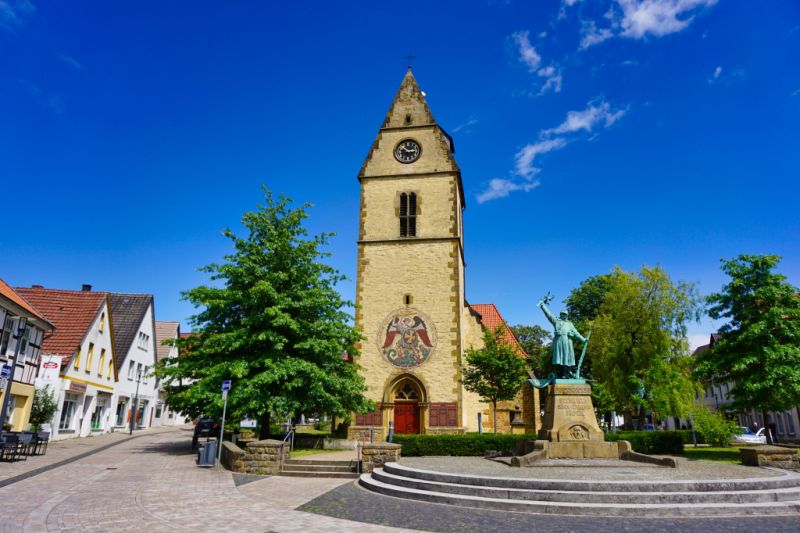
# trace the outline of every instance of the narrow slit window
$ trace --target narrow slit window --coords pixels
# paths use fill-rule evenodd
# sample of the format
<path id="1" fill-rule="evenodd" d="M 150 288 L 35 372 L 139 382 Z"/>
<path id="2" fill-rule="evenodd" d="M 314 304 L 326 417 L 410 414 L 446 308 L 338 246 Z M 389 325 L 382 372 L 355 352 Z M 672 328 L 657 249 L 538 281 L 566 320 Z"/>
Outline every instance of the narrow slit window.
<path id="1" fill-rule="evenodd" d="M 413 193 L 401 193 L 400 198 L 400 237 L 412 237 L 416 236 L 416 217 L 417 209 L 416 194 L 412 192 Z"/>

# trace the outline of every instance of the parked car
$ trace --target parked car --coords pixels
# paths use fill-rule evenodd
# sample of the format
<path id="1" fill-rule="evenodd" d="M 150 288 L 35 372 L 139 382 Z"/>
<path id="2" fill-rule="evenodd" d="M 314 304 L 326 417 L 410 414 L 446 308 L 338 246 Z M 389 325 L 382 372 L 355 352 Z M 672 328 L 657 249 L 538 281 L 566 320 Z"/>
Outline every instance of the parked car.
<path id="1" fill-rule="evenodd" d="M 733 436 L 732 440 L 736 443 L 747 444 L 766 444 L 766 436 L 763 428 L 760 428 L 757 432 L 753 432 L 750 428 L 743 426 L 739 428 L 739 433 Z"/>
<path id="2" fill-rule="evenodd" d="M 218 420 L 213 418 L 201 418 L 195 423 L 192 441 L 192 448 L 197 447 L 200 438 L 204 438 L 208 439 L 213 438 L 218 438 L 220 435 L 220 424 Z"/>

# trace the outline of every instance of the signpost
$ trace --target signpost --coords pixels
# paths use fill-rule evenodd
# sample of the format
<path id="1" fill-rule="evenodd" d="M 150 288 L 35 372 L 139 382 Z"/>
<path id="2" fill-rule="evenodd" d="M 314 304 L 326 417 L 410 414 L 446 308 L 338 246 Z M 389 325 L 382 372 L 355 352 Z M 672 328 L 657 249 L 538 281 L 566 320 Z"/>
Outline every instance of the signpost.
<path id="1" fill-rule="evenodd" d="M 217 460 L 217 467 L 219 467 L 221 459 L 221 454 L 222 446 L 224 438 L 224 432 L 226 412 L 227 404 L 228 392 L 231 388 L 231 380 L 222 380 L 222 397 L 224 402 L 223 409 L 220 432 L 220 436 L 218 453 Z"/>

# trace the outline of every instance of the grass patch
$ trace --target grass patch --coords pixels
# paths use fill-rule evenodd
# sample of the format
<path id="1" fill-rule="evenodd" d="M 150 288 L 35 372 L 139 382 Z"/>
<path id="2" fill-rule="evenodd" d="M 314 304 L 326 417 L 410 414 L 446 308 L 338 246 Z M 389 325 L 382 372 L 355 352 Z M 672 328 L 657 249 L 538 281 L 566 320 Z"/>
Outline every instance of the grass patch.
<path id="1" fill-rule="evenodd" d="M 293 459 L 299 458 L 305 456 L 329 453 L 340 452 L 344 450 L 336 449 L 294 449 L 290 454 L 290 458 Z"/>
<path id="2" fill-rule="evenodd" d="M 740 447 L 735 446 L 727 447 L 697 447 L 697 448 L 686 446 L 682 455 L 689 460 L 703 460 L 723 462 L 734 464 L 741 464 L 740 455 Z"/>

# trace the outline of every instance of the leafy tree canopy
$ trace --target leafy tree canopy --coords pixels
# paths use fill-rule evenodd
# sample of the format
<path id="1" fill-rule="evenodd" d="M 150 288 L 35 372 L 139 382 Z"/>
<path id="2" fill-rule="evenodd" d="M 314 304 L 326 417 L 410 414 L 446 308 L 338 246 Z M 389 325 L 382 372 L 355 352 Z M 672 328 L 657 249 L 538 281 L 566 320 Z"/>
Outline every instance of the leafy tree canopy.
<path id="1" fill-rule="evenodd" d="M 363 412 L 374 407 L 362 396 L 365 388 L 356 366 L 342 358 L 345 352 L 355 358 L 361 335 L 351 324 L 351 317 L 343 310 L 350 304 L 342 299 L 334 286 L 344 278 L 336 270 L 320 261 L 329 253 L 321 251 L 331 234 L 309 237 L 303 225 L 308 204 L 293 209 L 290 198 L 277 198 L 264 186 L 265 204 L 243 215 L 242 223 L 248 235 L 241 238 L 228 229 L 223 234 L 233 242 L 234 251 L 224 261 L 200 269 L 209 274 L 214 285 L 201 285 L 182 294 L 200 311 L 191 319 L 195 332 L 191 337 L 177 341 L 181 357 L 163 360 L 158 375 L 165 380 L 169 406 L 190 416 L 222 414 L 220 385 L 225 378 L 233 381 L 228 400 L 228 411 L 233 421 L 248 416 L 262 418 L 262 436 L 268 431 L 270 414 L 321 413 L 344 415 L 353 410 Z"/>
<path id="2" fill-rule="evenodd" d="M 647 411 L 663 416 L 681 416 L 688 413 L 692 405 L 696 386 L 692 379 L 686 334 L 686 326 L 689 320 L 699 320 L 699 301 L 693 286 L 683 282 L 673 283 L 663 268 L 643 266 L 639 273 L 630 273 L 616 267 L 609 275 L 591 277 L 573 292 L 566 302 L 582 316 L 584 328 L 591 326 L 592 334 L 586 356 L 592 361 L 592 378 L 607 389 L 603 399 L 605 404 L 630 413 L 638 412 L 641 424 Z"/>
<path id="3" fill-rule="evenodd" d="M 527 325 L 516 325 L 511 328 L 524 351 L 529 355 L 529 363 L 535 375 L 540 378 L 549 374 L 552 369 L 551 358 L 552 360 L 550 343 L 552 342 L 552 333 L 539 325 L 525 326 Z"/>
<path id="4" fill-rule="evenodd" d="M 484 328 L 484 347 L 479 349 L 467 349 L 465 356 L 466 365 L 462 369 L 462 383 L 467 390 L 476 393 L 485 401 L 493 403 L 494 423 L 494 431 L 497 432 L 497 401 L 513 400 L 527 377 L 527 365 L 523 357 L 517 352 L 515 348 L 503 339 L 503 327 L 499 326 L 494 330 Z"/>
<path id="5" fill-rule="evenodd" d="M 720 292 L 708 296 L 709 314 L 714 319 L 727 321 L 719 330 L 721 337 L 709 350 L 698 355 L 696 371 L 699 377 L 717 383 L 732 382 L 732 407 L 739 409 L 759 409 L 763 411 L 783 411 L 800 404 L 800 293 L 798 288 L 790 284 L 784 276 L 773 271 L 781 259 L 775 255 L 740 255 L 733 259 L 722 261 L 722 270 L 731 279 Z"/>

